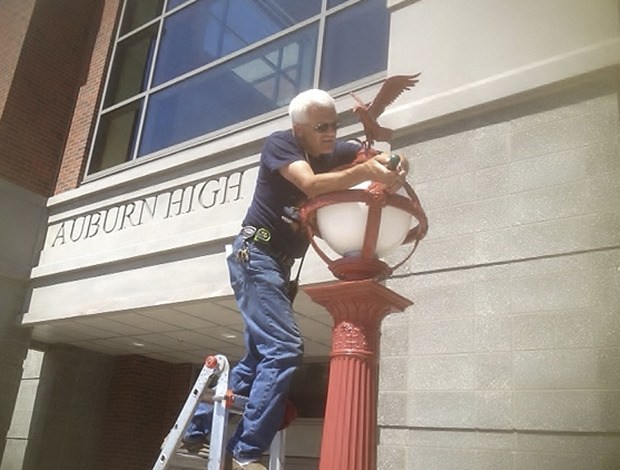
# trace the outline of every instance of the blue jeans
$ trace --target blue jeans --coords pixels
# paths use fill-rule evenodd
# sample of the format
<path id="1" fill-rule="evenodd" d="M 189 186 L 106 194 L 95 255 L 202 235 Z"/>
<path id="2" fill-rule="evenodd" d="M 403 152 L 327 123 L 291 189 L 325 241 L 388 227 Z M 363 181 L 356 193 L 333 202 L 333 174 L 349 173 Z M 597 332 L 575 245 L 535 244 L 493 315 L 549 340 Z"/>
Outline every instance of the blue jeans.
<path id="1" fill-rule="evenodd" d="M 237 303 L 245 323 L 245 338 L 246 354 L 231 371 L 229 386 L 235 394 L 244 395 L 249 397 L 243 416 L 227 447 L 236 459 L 245 460 L 258 459 L 269 447 L 283 420 L 286 402 L 293 374 L 300 364 L 303 354 L 303 346 L 287 291 L 290 275 L 290 267 L 283 266 L 264 250 L 239 236 L 234 240 L 232 253 L 227 259 L 231 283 Z M 185 434 L 186 441 L 204 440 L 210 431 L 212 414 L 212 407 L 201 402 Z M 247 262 L 237 259 L 237 253 L 246 244 L 249 255 Z"/>

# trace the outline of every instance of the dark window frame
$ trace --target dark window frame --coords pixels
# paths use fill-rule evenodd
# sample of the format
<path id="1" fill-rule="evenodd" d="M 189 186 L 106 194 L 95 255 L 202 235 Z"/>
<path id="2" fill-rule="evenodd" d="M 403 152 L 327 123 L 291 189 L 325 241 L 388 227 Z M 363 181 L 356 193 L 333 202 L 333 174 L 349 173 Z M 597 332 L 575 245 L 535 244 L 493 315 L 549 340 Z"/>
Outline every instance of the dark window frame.
<path id="1" fill-rule="evenodd" d="M 96 119 L 94 136 L 91 143 L 84 182 L 123 170 L 138 163 L 174 153 L 180 149 L 220 138 L 240 130 L 286 114 L 286 104 L 279 105 L 265 113 L 259 113 L 198 135 L 140 155 L 145 124 L 149 110 L 149 100 L 157 93 L 228 63 L 244 56 L 250 56 L 261 48 L 293 36 L 304 28 L 314 24 L 318 27 L 311 86 L 305 87 L 320 87 L 326 24 L 332 18 L 339 14 L 346 14 L 355 7 L 385 0 L 321 0 L 320 12 L 267 37 L 156 85 L 153 82 L 157 66 L 157 60 L 164 25 L 167 18 L 204 0 L 191 0 L 176 2 L 176 6 L 168 9 L 168 0 L 161 1 L 161 11 L 153 18 L 146 18 L 145 22 L 131 30 L 123 31 L 126 22 L 123 16 L 131 0 L 124 0 L 121 10 L 120 19 L 112 51 L 112 59 L 107 71 L 101 103 Z M 114 76 L 117 59 L 123 49 L 128 50 L 129 44 L 141 35 L 147 35 L 148 31 L 156 29 L 156 33 L 151 35 L 151 46 L 148 50 L 147 64 L 141 77 L 131 76 L 132 69 L 124 72 L 133 79 L 134 94 L 123 98 L 114 103 L 110 96 L 115 88 L 117 92 L 126 84 L 121 77 Z M 116 114 L 121 116 L 126 108 L 138 108 L 138 115 L 127 142 L 126 157 L 104 155 L 105 149 L 101 150 L 101 142 L 113 137 L 105 134 L 106 126 L 110 127 L 111 118 Z M 384 76 L 385 67 L 368 75 L 327 90 L 336 97 L 361 86 L 372 83 Z M 284 69 L 274 71 L 275 81 L 285 73 Z M 135 90 L 136 82 L 143 81 L 140 91 Z M 102 165 L 104 158 L 115 163 Z M 383 63 L 387 64 L 387 46 Z M 389 35 L 389 25 L 384 35 Z M 365 30 L 362 23 L 360 30 Z"/>

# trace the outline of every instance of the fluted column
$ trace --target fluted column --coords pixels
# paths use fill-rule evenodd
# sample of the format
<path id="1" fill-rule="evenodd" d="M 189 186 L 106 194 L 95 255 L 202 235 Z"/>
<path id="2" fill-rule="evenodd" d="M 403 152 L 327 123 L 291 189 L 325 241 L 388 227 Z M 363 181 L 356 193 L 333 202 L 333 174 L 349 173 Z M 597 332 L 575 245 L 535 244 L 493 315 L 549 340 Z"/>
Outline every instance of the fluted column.
<path id="1" fill-rule="evenodd" d="M 346 281 L 304 288 L 312 300 L 322 305 L 330 312 L 334 321 L 327 401 L 320 458 L 319 470 L 376 470 L 376 454 L 378 340 L 382 318 L 391 313 L 404 310 L 412 302 L 372 280 L 357 281 Z"/>

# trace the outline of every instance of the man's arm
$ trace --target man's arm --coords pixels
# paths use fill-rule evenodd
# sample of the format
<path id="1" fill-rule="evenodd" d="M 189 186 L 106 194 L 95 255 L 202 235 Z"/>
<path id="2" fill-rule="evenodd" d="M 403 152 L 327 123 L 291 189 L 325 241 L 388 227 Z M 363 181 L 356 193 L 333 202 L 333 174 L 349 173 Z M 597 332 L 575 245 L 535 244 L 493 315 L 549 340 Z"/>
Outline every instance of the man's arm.
<path id="1" fill-rule="evenodd" d="M 309 164 L 302 160 L 293 162 L 279 169 L 282 176 L 294 184 L 310 198 L 334 191 L 347 189 L 367 180 L 375 181 L 385 184 L 389 189 L 402 187 L 406 173 L 403 161 L 407 162 L 401 156 L 401 163 L 396 170 L 389 170 L 386 166 L 390 156 L 386 154 L 380 154 L 362 163 L 342 170 L 315 174 Z"/>

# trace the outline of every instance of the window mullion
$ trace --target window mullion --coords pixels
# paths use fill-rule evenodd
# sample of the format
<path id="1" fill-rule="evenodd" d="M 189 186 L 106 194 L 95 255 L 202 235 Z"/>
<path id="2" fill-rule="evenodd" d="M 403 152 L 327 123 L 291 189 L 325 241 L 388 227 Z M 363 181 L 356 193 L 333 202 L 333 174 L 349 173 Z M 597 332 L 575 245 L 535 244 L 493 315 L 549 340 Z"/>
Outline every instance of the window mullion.
<path id="1" fill-rule="evenodd" d="M 95 149 L 96 137 L 98 135 L 102 112 L 103 112 L 105 101 L 107 95 L 113 67 L 111 66 L 116 58 L 116 53 L 119 41 L 121 31 L 120 24 L 124 16 L 127 6 L 128 0 L 125 0 L 121 9 L 118 26 L 117 25 L 115 39 L 111 56 L 110 63 L 107 68 L 103 91 L 101 95 L 97 117 L 87 162 L 84 175 L 88 175 L 93 154 Z"/>
<path id="2" fill-rule="evenodd" d="M 316 57 L 314 70 L 313 85 L 316 89 L 320 82 L 320 71 L 322 60 L 323 43 L 326 23 L 327 0 L 322 0 L 321 12 L 320 14 L 318 35 Z"/>
<path id="3" fill-rule="evenodd" d="M 163 27 L 168 0 L 164 0 L 160 17 L 160 21 L 157 34 L 155 41 L 155 45 L 153 49 L 150 69 L 145 88 L 146 92 L 144 97 L 144 101 L 140 115 L 139 125 L 135 137 L 135 144 L 132 153 L 131 160 L 135 160 L 138 156 L 145 119 L 154 75 L 157 62 L 158 53 Z"/>
<path id="4" fill-rule="evenodd" d="M 166 5 L 164 8 L 164 16 L 169 16 L 184 8 L 185 8 L 194 3 L 198 1 L 199 0 L 193 0 L 189 1 L 189 0 L 185 2 L 180 4 L 173 8 L 169 11 L 167 11 L 167 4 L 168 2 L 166 0 Z"/>

